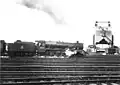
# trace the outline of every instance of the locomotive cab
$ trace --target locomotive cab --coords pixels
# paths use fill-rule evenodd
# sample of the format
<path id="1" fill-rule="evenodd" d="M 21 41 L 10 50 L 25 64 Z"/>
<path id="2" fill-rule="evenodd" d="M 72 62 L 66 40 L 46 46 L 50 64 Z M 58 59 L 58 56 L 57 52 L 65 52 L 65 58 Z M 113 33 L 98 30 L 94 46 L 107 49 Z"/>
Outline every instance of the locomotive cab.
<path id="1" fill-rule="evenodd" d="M 4 40 L 0 40 L 0 56 L 5 56 L 6 54 L 6 42 Z"/>

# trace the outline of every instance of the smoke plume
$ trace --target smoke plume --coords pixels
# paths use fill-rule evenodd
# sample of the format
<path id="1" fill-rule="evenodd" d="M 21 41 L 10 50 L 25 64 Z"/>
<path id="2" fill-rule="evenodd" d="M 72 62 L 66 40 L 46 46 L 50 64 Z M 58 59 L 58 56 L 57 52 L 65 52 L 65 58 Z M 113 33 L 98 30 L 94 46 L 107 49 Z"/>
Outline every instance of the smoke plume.
<path id="1" fill-rule="evenodd" d="M 53 18 L 53 19 L 56 23 L 57 24 L 65 24 L 65 21 L 63 16 L 61 16 L 57 15 L 57 14 L 50 5 L 45 3 L 46 2 L 50 2 L 50 0 L 21 0 L 20 3 L 21 4 L 29 8 L 40 10 L 44 11 L 46 13 Z"/>

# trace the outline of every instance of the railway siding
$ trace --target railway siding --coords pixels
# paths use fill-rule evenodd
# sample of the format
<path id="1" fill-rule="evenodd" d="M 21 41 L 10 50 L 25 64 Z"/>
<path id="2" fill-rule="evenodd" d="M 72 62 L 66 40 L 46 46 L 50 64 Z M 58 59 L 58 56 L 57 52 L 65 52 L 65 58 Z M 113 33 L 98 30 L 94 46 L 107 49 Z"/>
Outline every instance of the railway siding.
<path id="1" fill-rule="evenodd" d="M 90 56 L 86 57 L 82 57 L 77 59 L 75 58 L 69 59 L 65 58 L 59 59 L 61 58 L 37 58 L 31 57 L 22 58 L 20 59 L 19 57 L 15 58 L 1 58 L 1 76 L 2 84 L 15 84 L 19 85 L 31 84 L 29 85 L 38 84 L 57 84 L 78 83 L 116 83 L 120 83 L 120 57 L 118 56 L 95 56 L 91 57 Z"/>

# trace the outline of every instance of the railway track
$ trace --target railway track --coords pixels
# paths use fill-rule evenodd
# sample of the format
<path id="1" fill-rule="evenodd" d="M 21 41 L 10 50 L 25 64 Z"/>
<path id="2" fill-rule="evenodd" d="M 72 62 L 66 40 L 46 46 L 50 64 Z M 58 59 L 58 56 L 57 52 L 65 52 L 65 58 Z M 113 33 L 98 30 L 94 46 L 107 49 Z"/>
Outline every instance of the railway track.
<path id="1" fill-rule="evenodd" d="M 103 85 L 103 83 L 107 84 L 108 85 L 113 85 L 113 83 L 120 84 L 120 56 L 96 56 L 90 57 L 91 56 L 77 59 L 69 59 L 49 58 L 35 58 L 31 57 L 27 58 L 5 58 L 1 58 L 1 83 L 5 85 L 5 84 L 9 85 L 13 85 L 15 84 L 20 85 L 24 85 L 28 84 L 33 85 L 39 85 L 43 84 L 50 85 L 79 85 L 83 84 L 85 85 L 89 85 L 93 83 L 97 85 Z"/>

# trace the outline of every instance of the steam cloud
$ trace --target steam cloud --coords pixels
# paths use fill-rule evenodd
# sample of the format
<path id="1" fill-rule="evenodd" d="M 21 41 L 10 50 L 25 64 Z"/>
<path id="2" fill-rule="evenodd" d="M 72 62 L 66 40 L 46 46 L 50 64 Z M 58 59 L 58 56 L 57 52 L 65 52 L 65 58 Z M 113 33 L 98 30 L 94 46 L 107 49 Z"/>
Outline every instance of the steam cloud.
<path id="1" fill-rule="evenodd" d="M 44 4 L 45 0 L 21 0 L 21 2 L 20 3 L 25 6 L 29 8 L 31 8 L 41 10 L 45 12 L 51 16 L 54 20 L 56 23 L 57 24 L 65 24 L 65 22 L 64 17 L 61 17 L 56 14 L 53 10 L 51 6 L 50 8 L 50 6 L 45 4 L 45 2 Z M 49 1 L 51 0 L 47 0 L 45 1 Z"/>

